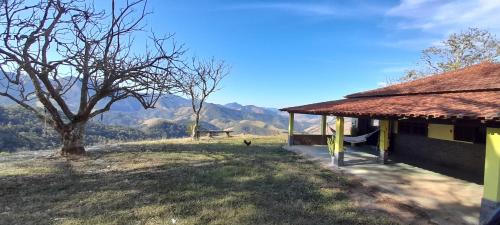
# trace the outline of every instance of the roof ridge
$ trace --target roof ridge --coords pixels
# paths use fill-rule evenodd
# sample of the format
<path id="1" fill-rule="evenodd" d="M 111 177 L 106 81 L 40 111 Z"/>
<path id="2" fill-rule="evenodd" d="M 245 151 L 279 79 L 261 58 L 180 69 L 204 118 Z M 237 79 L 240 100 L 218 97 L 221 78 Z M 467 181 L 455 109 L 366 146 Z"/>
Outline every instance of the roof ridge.
<path id="1" fill-rule="evenodd" d="M 395 84 L 385 87 L 350 94 L 345 96 L 345 98 L 352 98 L 374 96 L 384 96 L 408 94 L 421 93 L 423 94 L 433 92 L 432 89 L 439 88 L 446 92 L 454 92 L 459 91 L 459 92 L 475 90 L 492 89 L 500 88 L 499 82 L 496 81 L 500 78 L 500 63 L 488 62 L 484 62 L 456 70 L 428 76 L 411 81 Z M 492 76 L 485 76 L 485 74 L 492 74 Z M 440 83 L 440 88 L 435 86 Z M 482 87 L 486 85 L 486 89 Z"/>

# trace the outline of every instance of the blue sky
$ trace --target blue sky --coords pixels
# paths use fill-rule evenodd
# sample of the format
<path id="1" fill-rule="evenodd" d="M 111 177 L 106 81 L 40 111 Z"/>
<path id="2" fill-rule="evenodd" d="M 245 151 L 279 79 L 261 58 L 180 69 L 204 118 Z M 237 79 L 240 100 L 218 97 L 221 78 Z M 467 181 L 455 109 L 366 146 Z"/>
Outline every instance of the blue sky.
<path id="1" fill-rule="evenodd" d="M 223 89 L 209 98 L 209 102 L 222 103 L 237 102 L 243 104 L 273 107 L 283 107 L 342 98 L 346 94 L 378 87 L 388 79 L 401 76 L 406 69 L 413 68 L 418 60 L 422 49 L 437 43 L 451 33 L 471 27 L 485 28 L 498 35 L 500 26 L 500 1 L 441 1 L 419 0 L 385 1 L 289 1 L 181 0 L 150 0 L 148 4 L 153 13 L 146 22 L 157 33 L 175 33 L 176 42 L 185 43 L 189 55 L 195 54 L 201 57 L 213 57 L 225 60 L 231 67 L 231 74 L 223 81 Z"/>

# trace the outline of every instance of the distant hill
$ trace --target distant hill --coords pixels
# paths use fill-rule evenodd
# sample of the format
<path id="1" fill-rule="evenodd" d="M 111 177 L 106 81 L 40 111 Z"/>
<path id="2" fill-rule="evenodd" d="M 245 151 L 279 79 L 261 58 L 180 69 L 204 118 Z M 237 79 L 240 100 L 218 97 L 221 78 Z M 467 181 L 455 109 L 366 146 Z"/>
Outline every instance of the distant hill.
<path id="1" fill-rule="evenodd" d="M 346 119 L 345 117 L 344 130 L 344 134 L 347 135 L 351 135 L 352 133 L 352 127 L 353 119 L 348 117 Z M 321 132 L 321 126 L 319 123 L 305 129 L 304 132 L 304 133 L 311 134 L 320 134 Z M 332 133 L 330 129 L 330 128 L 335 130 L 335 118 L 333 117 L 328 117 L 327 122 L 327 126 L 328 126 L 326 130 L 327 135 L 331 135 Z"/>
<path id="2" fill-rule="evenodd" d="M 59 147 L 61 143 L 59 135 L 54 130 L 47 126 L 30 112 L 18 106 L 13 106 L 9 107 L 0 107 L 0 151 L 14 151 L 22 149 L 29 150 L 35 150 Z M 150 134 L 141 130 L 129 127 L 105 125 L 97 122 L 91 122 L 87 124 L 85 140 L 89 145 L 111 141 L 139 140 L 151 138 L 156 138 L 171 135 L 170 133 L 164 134 Z M 167 131 L 173 128 L 165 128 L 161 131 Z M 176 134 L 168 137 L 176 137 Z"/>
<path id="3" fill-rule="evenodd" d="M 158 119 L 149 119 L 142 122 L 140 130 L 143 131 L 147 136 L 161 138 L 183 137 L 188 136 L 189 131 L 187 126 L 177 124 L 166 120 Z"/>
<path id="4" fill-rule="evenodd" d="M 104 113 L 101 117 L 96 118 L 92 121 L 105 125 L 122 126 L 153 133 L 156 133 L 150 129 L 156 130 L 164 129 L 163 125 L 168 124 L 170 130 L 165 133 L 170 135 L 179 136 L 187 135 L 186 131 L 192 120 L 192 113 L 190 100 L 174 95 L 166 95 L 159 99 L 154 109 L 144 110 L 140 104 L 134 99 L 125 99 L 114 104 L 109 112 Z M 205 104 L 204 109 L 201 114 L 202 128 L 207 129 L 230 129 L 235 131 L 235 133 L 244 133 L 261 135 L 265 135 L 281 133 L 287 131 L 288 123 L 288 115 L 276 109 L 256 106 L 252 105 L 242 105 L 235 102 L 223 105 L 210 103 Z M 295 131 L 302 132 L 313 126 L 319 126 L 319 116 L 301 115 L 296 115 L 295 120 Z M 71 108 L 77 109 L 79 101 L 79 90 L 82 83 L 76 82 L 69 94 L 65 96 Z M 4 97 L 0 97 L 0 104 L 3 106 L 13 105 L 13 102 Z M 146 126 L 152 121 L 162 121 L 162 125 L 158 125 L 153 128 Z M 24 88 L 28 90 L 33 90 L 32 86 L 28 85 Z M 4 82 L 0 78 L 0 85 Z M 179 131 L 175 135 L 173 131 Z M 30 104 L 36 104 L 35 101 Z"/>
<path id="5" fill-rule="evenodd" d="M 288 115 L 276 109 L 248 105 L 244 106 L 237 103 L 231 103 L 225 105 L 206 103 L 201 114 L 202 128 L 207 129 L 229 129 L 235 131 L 235 133 L 244 133 L 262 135 L 267 135 L 281 133 L 287 131 L 288 123 Z M 116 103 L 111 109 L 102 116 L 102 123 L 112 125 L 139 127 L 146 121 L 153 119 L 159 119 L 184 126 L 188 127 L 192 120 L 192 114 L 190 100 L 174 95 L 169 95 L 161 98 L 154 109 L 143 110 L 133 99 L 128 99 Z M 319 124 L 319 116 L 296 116 L 296 122 L 295 129 L 301 132 L 310 127 Z"/>

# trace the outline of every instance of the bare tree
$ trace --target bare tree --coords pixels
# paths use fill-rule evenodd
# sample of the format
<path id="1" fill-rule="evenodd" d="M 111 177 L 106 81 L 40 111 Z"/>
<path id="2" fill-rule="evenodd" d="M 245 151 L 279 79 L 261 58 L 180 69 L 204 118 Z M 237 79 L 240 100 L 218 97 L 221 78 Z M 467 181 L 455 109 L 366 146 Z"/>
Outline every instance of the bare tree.
<path id="1" fill-rule="evenodd" d="M 469 28 L 468 30 L 460 33 L 455 33 L 450 35 L 447 40 L 441 42 L 441 44 L 436 46 L 430 47 L 422 51 L 422 59 L 421 64 L 423 64 L 420 69 L 408 70 L 404 76 L 399 80 L 404 81 L 417 79 L 425 76 L 459 69 L 486 61 L 491 62 L 497 62 L 500 56 L 500 40 L 488 31 L 475 28 Z"/>
<path id="2" fill-rule="evenodd" d="M 141 54 L 132 52 L 135 34 L 144 31 L 143 19 L 147 16 L 145 0 L 125 1 L 119 6 L 113 0 L 109 10 L 97 10 L 92 2 L 77 0 L 42 0 L 38 1 L 2 0 L 0 4 L 0 67 L 3 75 L 0 75 L 0 96 L 6 97 L 36 114 L 40 119 L 45 120 L 62 136 L 62 154 L 85 154 L 83 137 L 86 123 L 92 118 L 109 110 L 113 103 L 131 97 L 139 101 L 144 108 L 152 108 L 160 96 L 172 87 L 176 69 L 175 65 L 183 52 L 172 40 L 172 36 L 158 37 L 151 34 L 148 42 L 151 46 L 146 46 Z M 70 93 L 75 96 L 75 92 L 79 94 L 79 102 L 68 102 Z M 43 107 L 33 107 L 32 101 L 38 101 Z"/>
<path id="3" fill-rule="evenodd" d="M 229 69 L 227 65 L 222 61 L 217 61 L 213 58 L 206 61 L 200 60 L 193 58 L 191 65 L 187 66 L 184 71 L 185 74 L 181 77 L 183 78 L 177 81 L 182 93 L 191 98 L 191 104 L 194 115 L 194 121 L 191 128 L 192 138 L 196 140 L 199 138 L 198 134 L 200 118 L 200 115 L 206 100 L 210 95 L 219 89 L 220 83 L 224 77 L 228 75 Z"/>

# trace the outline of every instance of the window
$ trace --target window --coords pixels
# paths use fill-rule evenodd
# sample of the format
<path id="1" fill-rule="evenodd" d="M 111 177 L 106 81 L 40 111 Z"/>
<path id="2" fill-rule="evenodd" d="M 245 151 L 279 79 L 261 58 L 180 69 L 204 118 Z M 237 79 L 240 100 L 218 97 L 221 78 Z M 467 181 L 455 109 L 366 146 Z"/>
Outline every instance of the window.
<path id="1" fill-rule="evenodd" d="M 414 121 L 408 121 L 402 120 L 398 122 L 398 133 L 403 134 L 407 134 L 421 136 L 427 136 L 427 124 L 426 122 Z"/>
<path id="2" fill-rule="evenodd" d="M 470 142 L 475 143 L 485 143 L 486 139 L 486 128 L 481 126 L 467 125 L 455 125 L 454 128 L 454 139 L 460 141 Z"/>

